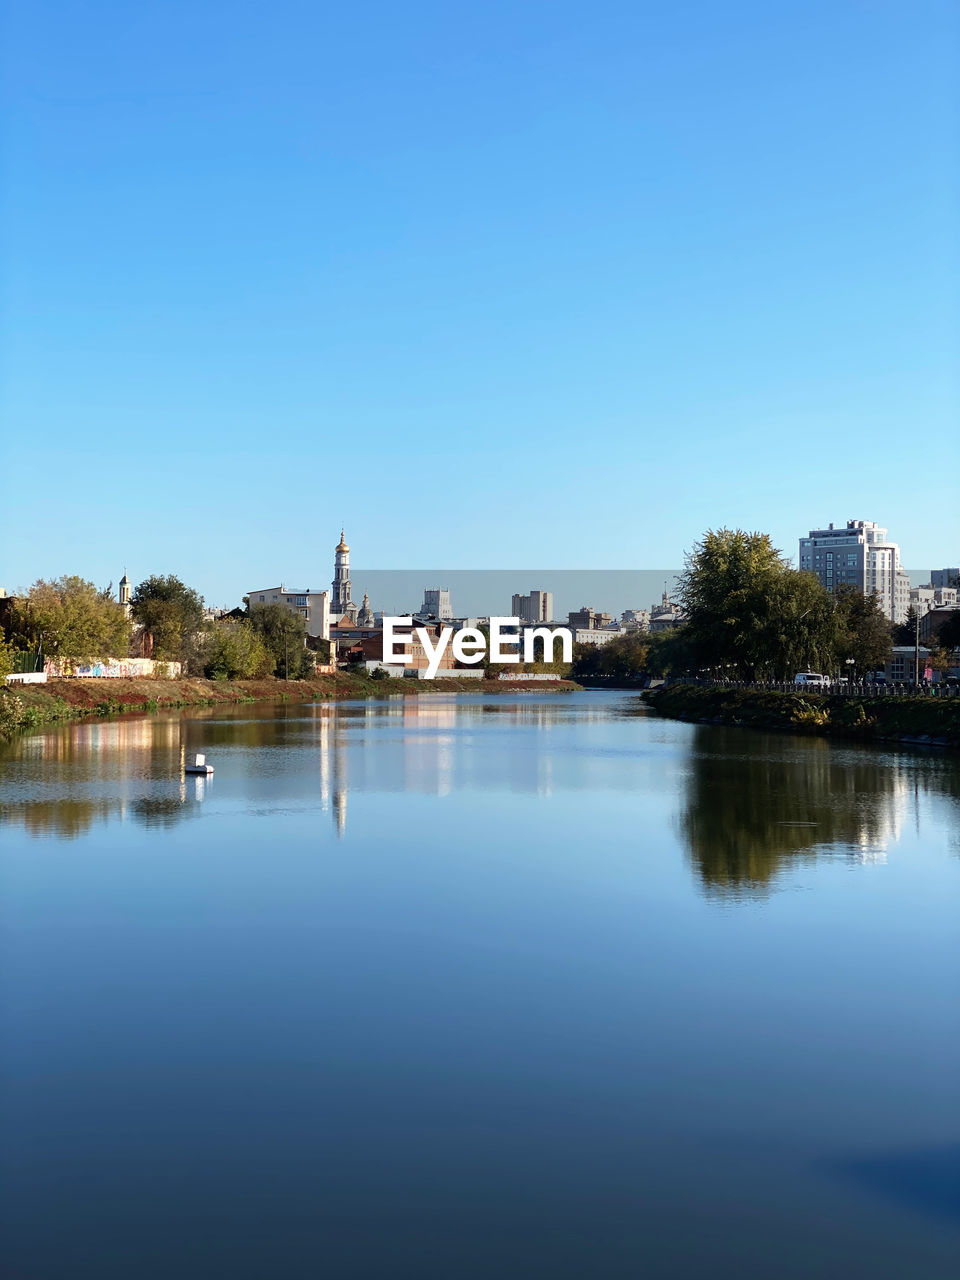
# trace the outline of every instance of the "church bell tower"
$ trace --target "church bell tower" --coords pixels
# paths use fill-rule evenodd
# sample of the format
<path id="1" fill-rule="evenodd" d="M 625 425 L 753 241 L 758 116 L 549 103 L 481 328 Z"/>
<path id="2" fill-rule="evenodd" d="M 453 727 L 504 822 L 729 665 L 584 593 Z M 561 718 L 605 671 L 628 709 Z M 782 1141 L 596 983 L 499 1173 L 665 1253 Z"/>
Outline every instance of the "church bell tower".
<path id="1" fill-rule="evenodd" d="M 343 615 L 347 613 L 352 604 L 349 560 L 350 556 L 350 548 L 346 543 L 343 528 L 340 541 L 335 550 L 335 573 L 332 585 L 331 614 Z"/>

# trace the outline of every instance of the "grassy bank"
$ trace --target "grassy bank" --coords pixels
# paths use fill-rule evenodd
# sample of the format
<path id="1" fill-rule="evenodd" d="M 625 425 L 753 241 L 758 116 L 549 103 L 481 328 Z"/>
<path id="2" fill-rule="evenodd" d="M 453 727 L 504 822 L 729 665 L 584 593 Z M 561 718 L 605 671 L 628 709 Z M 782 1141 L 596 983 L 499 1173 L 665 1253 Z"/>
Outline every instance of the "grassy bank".
<path id="1" fill-rule="evenodd" d="M 192 678 L 178 680 L 138 679 L 53 679 L 42 685 L 0 686 L 0 740 L 18 732 L 83 717 L 171 709 L 204 705 L 275 700 L 301 700 L 422 695 L 441 692 L 500 694 L 526 690 L 542 692 L 569 692 L 577 686 L 570 682 L 557 683 L 444 680 L 422 681 L 402 679 L 376 680 L 343 672 L 298 682 L 273 679 L 220 681 Z"/>
<path id="2" fill-rule="evenodd" d="M 704 721 L 845 737 L 869 741 L 893 741 L 927 743 L 960 750 L 960 699 L 840 697 L 808 692 L 798 693 L 698 687 L 680 684 L 664 686 L 643 695 L 650 706 L 663 716 L 694 721 Z"/>

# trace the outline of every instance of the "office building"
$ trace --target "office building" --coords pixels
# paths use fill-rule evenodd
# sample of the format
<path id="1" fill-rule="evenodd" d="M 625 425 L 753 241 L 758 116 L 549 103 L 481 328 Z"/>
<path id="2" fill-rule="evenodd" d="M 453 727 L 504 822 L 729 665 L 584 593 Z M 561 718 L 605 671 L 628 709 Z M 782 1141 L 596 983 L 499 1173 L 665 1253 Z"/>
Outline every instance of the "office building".
<path id="1" fill-rule="evenodd" d="M 528 595 L 514 594 L 512 598 L 511 616 L 516 617 L 522 622 L 533 623 L 549 622 L 553 620 L 554 601 L 553 593 L 539 590 L 532 590 Z"/>

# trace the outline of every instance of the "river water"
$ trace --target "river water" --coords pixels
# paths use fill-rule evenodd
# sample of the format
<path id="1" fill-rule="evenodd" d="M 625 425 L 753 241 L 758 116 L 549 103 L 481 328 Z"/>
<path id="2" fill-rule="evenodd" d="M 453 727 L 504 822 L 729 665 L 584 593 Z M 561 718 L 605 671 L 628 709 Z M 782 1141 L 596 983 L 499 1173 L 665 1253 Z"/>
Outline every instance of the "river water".
<path id="1" fill-rule="evenodd" d="M 22 738 L 0 752 L 0 1269 L 16 1280 L 398 1278 L 579 1277 L 946 1277 L 960 1268 L 960 927 L 960 763 L 954 758 L 658 720 L 627 693 L 492 697 L 427 695 L 354 704 L 254 705 L 82 724 Z M 216 767 L 212 780 L 182 778 L 181 760 L 200 749 Z"/>

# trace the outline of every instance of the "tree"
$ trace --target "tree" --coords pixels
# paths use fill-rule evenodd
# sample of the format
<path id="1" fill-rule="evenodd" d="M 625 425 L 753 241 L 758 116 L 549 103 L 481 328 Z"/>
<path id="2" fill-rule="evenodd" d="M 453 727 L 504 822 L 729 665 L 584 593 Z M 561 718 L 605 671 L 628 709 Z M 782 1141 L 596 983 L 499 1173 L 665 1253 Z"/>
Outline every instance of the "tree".
<path id="1" fill-rule="evenodd" d="M 43 651 L 47 656 L 83 661 L 95 658 L 126 656 L 129 645 L 130 625 L 123 609 L 112 597 L 110 587 L 99 591 L 93 583 L 76 576 L 66 575 L 54 580 L 38 580 L 14 606 L 11 633 L 16 647 Z"/>
<path id="2" fill-rule="evenodd" d="M 214 680 L 260 677 L 273 674 L 273 659 L 260 637 L 248 623 L 231 619 L 217 621 L 204 629 L 199 648 L 204 676 Z"/>
<path id="3" fill-rule="evenodd" d="M 778 590 L 781 578 L 789 569 L 767 534 L 725 529 L 707 531 L 686 557 L 684 570 L 679 579 L 679 601 L 686 620 L 687 636 L 693 658 L 699 666 L 731 668 L 744 680 L 767 674 L 770 664 L 776 606 L 785 603 L 787 593 Z"/>
<path id="4" fill-rule="evenodd" d="M 153 637 L 153 654 L 155 658 L 176 661 L 183 659 L 185 642 L 190 635 L 200 630 L 204 617 L 202 597 L 174 575 L 162 576 L 154 575 L 141 582 L 134 591 L 131 600 L 132 617 Z"/>
<path id="5" fill-rule="evenodd" d="M 6 676 L 12 672 L 14 668 L 15 651 L 13 646 L 7 644 L 0 635 L 0 689 L 3 686 Z"/>
<path id="6" fill-rule="evenodd" d="M 814 575 L 785 568 L 770 583 L 769 616 L 761 638 L 761 675 L 780 680 L 791 679 L 797 671 L 807 669 L 827 672 L 833 669 L 836 631 L 835 601 Z"/>
<path id="7" fill-rule="evenodd" d="M 891 627 L 876 595 L 866 595 L 852 584 L 841 584 L 834 591 L 836 621 L 834 644 L 835 665 L 842 670 L 849 668 L 854 676 L 861 676 L 868 672 L 883 668 L 890 654 L 892 643 Z M 912 630 L 909 643 L 913 642 Z"/>
<path id="8" fill-rule="evenodd" d="M 731 670 L 744 680 L 782 678 L 804 668 L 828 669 L 833 665 L 836 622 L 833 598 L 814 575 L 792 570 L 766 534 L 724 529 L 708 532 L 687 556 L 680 580 L 679 600 L 685 617 L 684 640 L 693 667 Z"/>
<path id="9" fill-rule="evenodd" d="M 301 679 L 313 673 L 315 665 L 313 655 L 306 649 L 306 623 L 302 616 L 279 604 L 263 604 L 249 609 L 248 621 L 253 630 L 260 638 L 273 659 L 275 676 L 286 679 Z"/>
<path id="10" fill-rule="evenodd" d="M 897 624 L 893 627 L 893 640 L 898 645 L 909 645 L 915 643 L 917 620 L 917 611 L 914 605 L 910 605 L 904 622 Z"/>

